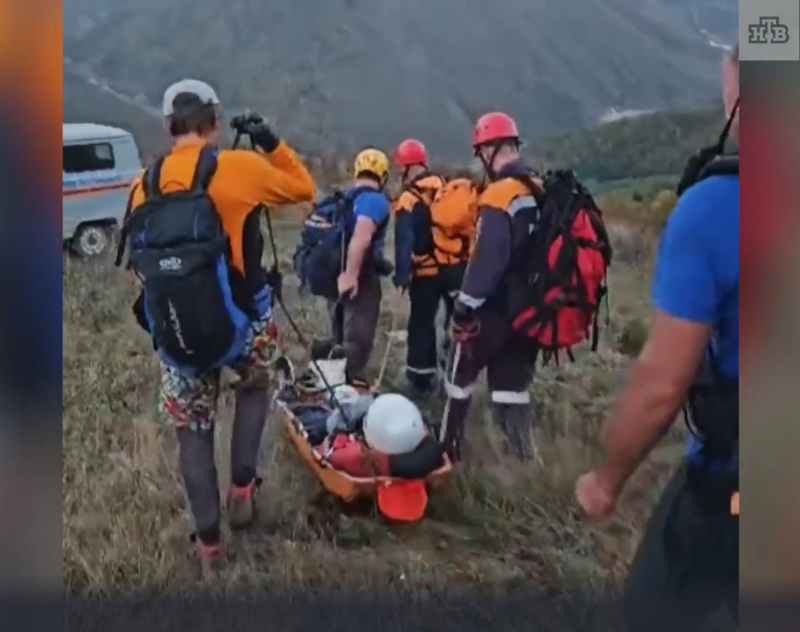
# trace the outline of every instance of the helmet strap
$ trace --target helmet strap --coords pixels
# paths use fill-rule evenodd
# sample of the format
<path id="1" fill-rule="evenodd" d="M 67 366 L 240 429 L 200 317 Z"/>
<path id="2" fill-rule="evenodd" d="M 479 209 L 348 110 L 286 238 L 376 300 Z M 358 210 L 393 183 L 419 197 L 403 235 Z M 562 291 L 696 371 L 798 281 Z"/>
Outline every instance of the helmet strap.
<path id="1" fill-rule="evenodd" d="M 502 141 L 491 143 L 489 143 L 479 146 L 475 149 L 475 154 L 479 159 L 484 167 L 485 175 L 491 180 L 495 180 L 497 176 L 496 171 L 493 166 L 496 158 L 502 146 Z M 491 147 L 493 150 L 489 160 L 485 159 L 481 150 L 485 147 Z"/>
<path id="2" fill-rule="evenodd" d="M 404 169 L 402 176 L 403 182 L 406 183 L 419 179 L 425 176 L 429 173 L 429 169 L 426 163 L 416 163 L 415 164 L 407 165 Z M 422 167 L 423 171 L 413 178 L 410 178 L 410 173 L 411 169 L 416 166 Z"/>

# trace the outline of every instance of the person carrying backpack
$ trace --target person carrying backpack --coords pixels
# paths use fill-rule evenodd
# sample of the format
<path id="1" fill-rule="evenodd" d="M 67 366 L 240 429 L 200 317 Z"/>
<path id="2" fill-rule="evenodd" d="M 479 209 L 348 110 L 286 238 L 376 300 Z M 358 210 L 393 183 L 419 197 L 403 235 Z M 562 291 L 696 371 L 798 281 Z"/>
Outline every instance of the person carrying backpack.
<path id="1" fill-rule="evenodd" d="M 559 172 L 540 178 L 521 160 L 519 134 L 515 121 L 503 112 L 492 112 L 480 117 L 472 133 L 472 145 L 489 181 L 479 199 L 479 217 L 476 241 L 455 305 L 451 331 L 455 344 L 444 384 L 449 401 L 440 434 L 454 460 L 459 458 L 465 422 L 474 386 L 481 371 L 486 367 L 494 418 L 504 433 L 513 454 L 522 461 L 533 455 L 532 432 L 529 390 L 537 358 L 543 350 L 554 354 L 586 339 L 594 325 L 611 253 L 600 212 L 592 199 L 570 172 Z"/>
<path id="2" fill-rule="evenodd" d="M 392 266 L 384 257 L 385 239 L 390 216 L 389 201 L 384 192 L 388 176 L 388 157 L 376 148 L 365 148 L 354 158 L 354 181 L 352 185 L 322 200 L 306 219 L 299 244 L 294 256 L 294 268 L 304 285 L 315 295 L 326 299 L 332 339 L 334 343 L 343 347 L 347 362 L 347 375 L 350 382 L 367 383 L 363 374 L 373 350 L 382 297 L 380 277 L 391 273 Z"/>
<path id="3" fill-rule="evenodd" d="M 402 170 L 403 189 L 395 204 L 395 287 L 402 292 L 408 291 L 410 303 L 406 376 L 411 385 L 422 392 L 429 392 L 438 373 L 436 319 L 440 304 L 444 302 L 446 311 L 445 328 L 449 325 L 455 295 L 459 290 L 474 241 L 477 219 L 478 190 L 469 179 L 461 178 L 448 181 L 428 169 L 425 146 L 416 139 L 408 139 L 400 143 L 395 153 L 395 162 Z"/>
<path id="4" fill-rule="evenodd" d="M 666 486 L 646 528 L 628 576 L 625 601 L 628 630 L 698 630 L 723 608 L 738 622 L 739 560 L 738 487 L 739 357 L 739 153 L 723 154 L 726 136 L 738 136 L 738 48 L 723 62 L 723 97 L 728 121 L 718 143 L 703 150 L 689 161 L 678 188 L 679 199 L 660 238 L 652 288 L 656 311 L 646 344 L 630 372 L 627 383 L 607 421 L 606 455 L 600 467 L 577 480 L 576 500 L 590 519 L 603 519 L 612 513 L 627 480 L 673 423 L 683 405 L 691 434 L 683 461 Z"/>
<path id="5" fill-rule="evenodd" d="M 313 179 L 294 151 L 257 116 L 237 117 L 232 123 L 239 133 L 247 133 L 260 151 L 220 150 L 220 102 L 213 88 L 201 81 L 186 79 L 170 86 L 164 93 L 163 112 L 172 140 L 172 149 L 133 183 L 117 266 L 121 263 L 126 240 L 129 252 L 129 266 L 142 281 L 142 291 L 133 308 L 140 325 L 150 334 L 161 364 L 160 410 L 177 433 L 180 468 L 195 526 L 194 541 L 204 572 L 225 553 L 220 534 L 220 497 L 214 455 L 214 420 L 221 368 L 229 367 L 239 375 L 231 443 L 231 486 L 227 499 L 228 518 L 233 528 L 247 527 L 254 521 L 257 455 L 268 410 L 268 373 L 276 356 L 275 329 L 272 320 L 274 277 L 261 266 L 263 241 L 259 220 L 265 206 L 311 201 L 316 193 Z"/>

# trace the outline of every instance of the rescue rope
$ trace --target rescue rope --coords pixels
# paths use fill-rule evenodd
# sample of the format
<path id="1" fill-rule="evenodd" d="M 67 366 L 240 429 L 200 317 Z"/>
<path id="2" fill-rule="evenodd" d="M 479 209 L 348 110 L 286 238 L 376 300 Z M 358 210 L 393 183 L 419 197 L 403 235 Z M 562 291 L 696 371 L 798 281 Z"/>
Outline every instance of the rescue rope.
<path id="1" fill-rule="evenodd" d="M 396 306 L 390 306 L 391 319 L 387 342 L 379 373 L 373 384 L 373 389 L 379 390 L 384 377 L 390 355 L 393 347 L 393 343 L 396 338 L 396 332 L 398 316 L 399 311 Z M 395 294 L 394 300 L 397 301 L 400 295 L 399 294 Z"/>

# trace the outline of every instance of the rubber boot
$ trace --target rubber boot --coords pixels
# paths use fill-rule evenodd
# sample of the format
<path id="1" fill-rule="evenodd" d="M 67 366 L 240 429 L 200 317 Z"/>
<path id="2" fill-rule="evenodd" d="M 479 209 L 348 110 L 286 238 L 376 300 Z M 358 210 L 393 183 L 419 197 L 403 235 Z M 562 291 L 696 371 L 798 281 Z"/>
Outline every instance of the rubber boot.
<path id="1" fill-rule="evenodd" d="M 523 462 L 531 459 L 534 455 L 534 450 L 530 435 L 532 426 L 531 411 L 527 404 L 501 404 L 493 403 L 492 412 L 495 423 L 499 426 L 506 438 L 511 455 Z"/>
<path id="2" fill-rule="evenodd" d="M 250 388 L 236 392 L 236 403 L 231 442 L 231 467 L 232 487 L 228 496 L 228 517 L 231 528 L 236 529 L 246 528 L 252 524 L 256 518 L 255 493 L 261 481 L 256 478 L 257 460 L 269 405 L 269 391 L 265 388 Z"/>
<path id="3" fill-rule="evenodd" d="M 446 427 L 444 436 L 442 442 L 451 461 L 456 462 L 461 461 L 463 443 L 465 434 L 465 423 L 471 402 L 471 398 L 465 399 L 453 399 L 449 399 L 449 408 L 447 417 L 445 420 Z"/>
<path id="4" fill-rule="evenodd" d="M 437 391 L 436 374 L 421 374 L 410 371 L 406 371 L 406 378 L 409 385 L 419 396 L 427 396 L 432 394 Z"/>

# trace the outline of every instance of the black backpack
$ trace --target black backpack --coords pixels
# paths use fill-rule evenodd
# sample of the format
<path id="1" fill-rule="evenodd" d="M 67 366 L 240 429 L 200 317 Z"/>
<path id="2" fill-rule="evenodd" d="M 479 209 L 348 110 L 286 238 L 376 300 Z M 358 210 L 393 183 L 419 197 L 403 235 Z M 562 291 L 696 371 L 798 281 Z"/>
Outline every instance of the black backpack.
<path id="1" fill-rule="evenodd" d="M 684 420 L 689 431 L 694 435 L 702 438 L 704 454 L 712 458 L 729 458 L 738 452 L 739 428 L 739 391 L 738 380 L 728 380 L 722 375 L 718 360 L 711 346 L 709 344 L 702 364 L 690 388 L 683 408 Z"/>
<path id="2" fill-rule="evenodd" d="M 348 246 L 351 235 L 348 226 L 354 210 L 355 201 L 361 193 L 374 189 L 364 187 L 345 192 L 337 190 L 332 194 L 316 204 L 304 221 L 299 243 L 293 256 L 293 267 L 301 282 L 301 288 L 308 288 L 311 294 L 334 301 L 339 300 L 338 285 L 338 278 L 345 266 Z M 364 261 L 364 267 L 375 265 L 371 247 Z M 378 230 L 383 230 L 386 224 L 382 224 Z"/>
<path id="3" fill-rule="evenodd" d="M 737 100 L 716 143 L 712 145 L 702 148 L 699 152 L 688 159 L 679 182 L 676 188 L 676 193 L 679 198 L 685 191 L 698 182 L 714 175 L 739 175 L 739 154 L 724 154 L 725 146 L 732 125 L 739 107 L 739 102 Z"/>
<path id="4" fill-rule="evenodd" d="M 338 297 L 338 277 L 344 267 L 348 237 L 346 227 L 347 220 L 352 210 L 352 201 L 341 191 L 337 191 L 316 204 L 304 221 L 299 243 L 293 257 L 293 267 L 301 282 L 301 288 L 308 288 L 312 295 L 336 301 Z"/>
<path id="5" fill-rule="evenodd" d="M 713 458 L 734 458 L 738 464 L 739 400 L 738 380 L 725 380 L 712 347 L 709 342 L 703 362 L 694 381 L 689 390 L 686 403 L 683 408 L 685 422 L 691 433 L 702 437 L 704 455 Z M 688 160 L 676 191 L 679 197 L 693 185 L 709 177 L 720 175 L 739 175 L 739 154 L 724 154 L 725 143 L 738 108 L 738 100 L 717 142 L 713 145 L 702 149 Z"/>
<path id="6" fill-rule="evenodd" d="M 129 266 L 143 281 L 143 290 L 134 309 L 142 326 L 151 334 L 154 346 L 165 363 L 190 376 L 198 376 L 232 363 L 244 350 L 248 333 L 256 316 L 252 300 L 247 300 L 243 275 L 232 267 L 229 239 L 223 228 L 221 219 L 207 191 L 217 166 L 216 151 L 208 145 L 202 149 L 190 189 L 164 194 L 159 185 L 163 156 L 141 178 L 146 201 L 132 213 L 128 208 L 116 264 L 120 265 L 126 241 L 130 252 Z"/>

